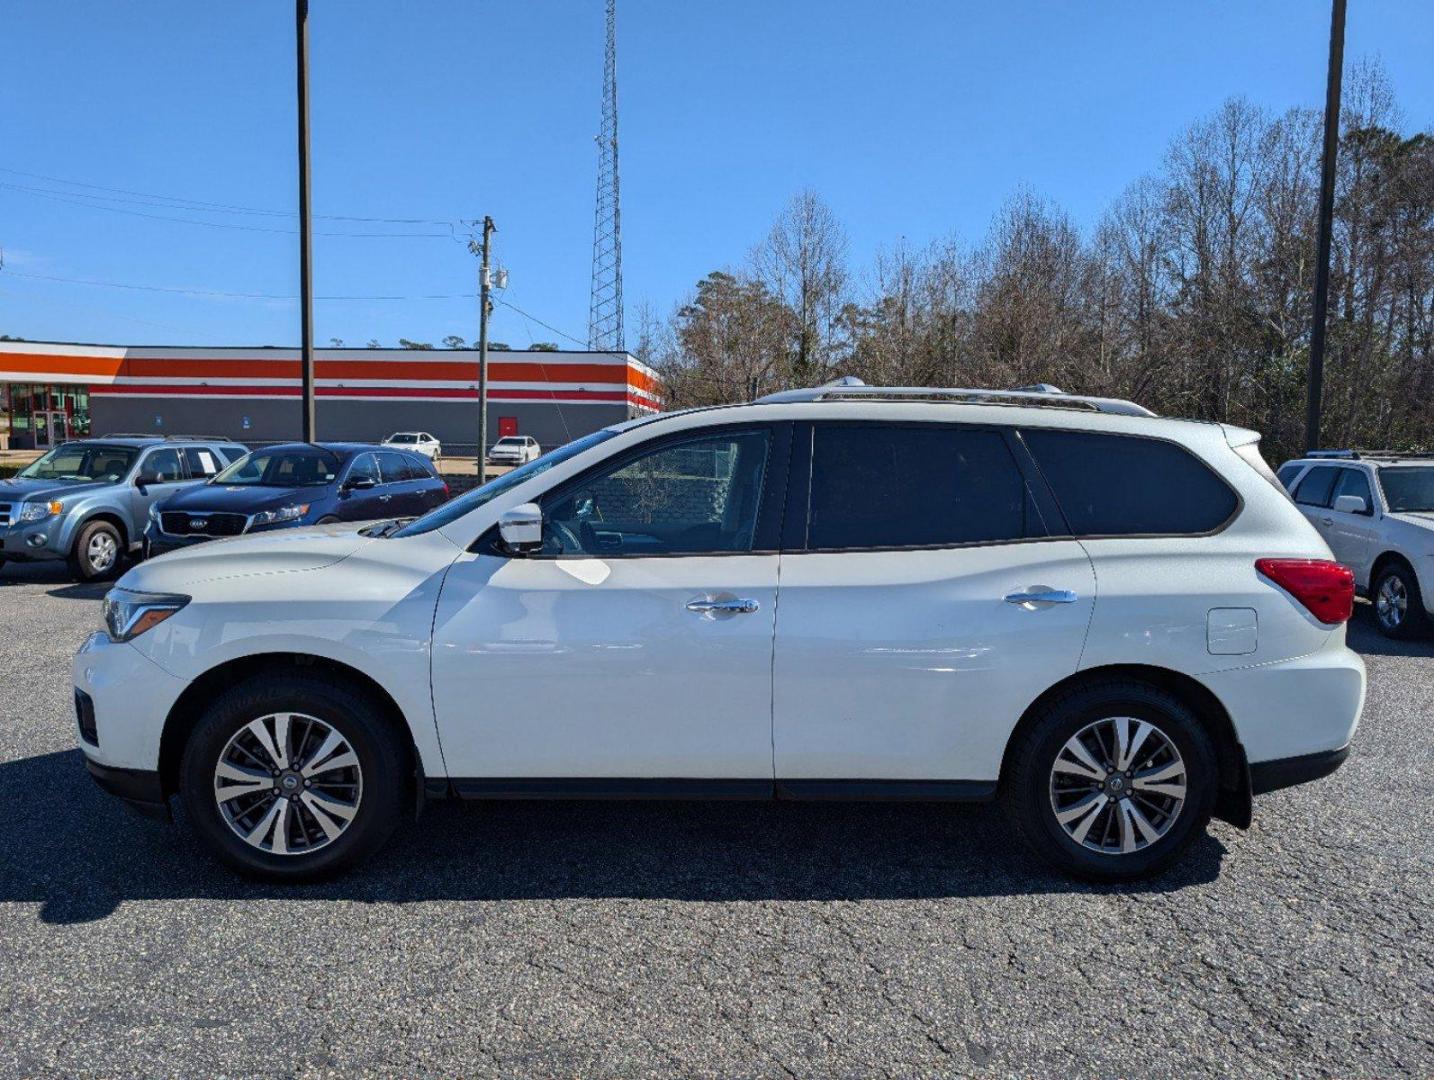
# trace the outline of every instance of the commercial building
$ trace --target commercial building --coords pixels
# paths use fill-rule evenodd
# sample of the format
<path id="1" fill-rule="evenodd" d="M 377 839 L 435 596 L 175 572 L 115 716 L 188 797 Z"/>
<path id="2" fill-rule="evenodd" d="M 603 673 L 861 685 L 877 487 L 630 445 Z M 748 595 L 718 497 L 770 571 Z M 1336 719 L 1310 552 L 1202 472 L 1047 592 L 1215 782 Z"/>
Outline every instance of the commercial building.
<path id="1" fill-rule="evenodd" d="M 255 444 L 296 439 L 301 431 L 301 378 L 299 350 L 279 348 L 136 347 L 17 341 L 0 341 L 0 435 L 7 434 L 12 448 L 44 448 L 69 438 L 122 432 L 220 435 Z M 404 430 L 430 431 L 452 452 L 472 454 L 476 445 L 478 356 L 473 350 L 343 349 L 316 349 L 316 410 L 319 439 L 370 441 Z M 547 449 L 616 422 L 661 408 L 655 372 L 624 352 L 504 350 L 489 353 L 489 439 L 509 434 L 531 435 Z"/>

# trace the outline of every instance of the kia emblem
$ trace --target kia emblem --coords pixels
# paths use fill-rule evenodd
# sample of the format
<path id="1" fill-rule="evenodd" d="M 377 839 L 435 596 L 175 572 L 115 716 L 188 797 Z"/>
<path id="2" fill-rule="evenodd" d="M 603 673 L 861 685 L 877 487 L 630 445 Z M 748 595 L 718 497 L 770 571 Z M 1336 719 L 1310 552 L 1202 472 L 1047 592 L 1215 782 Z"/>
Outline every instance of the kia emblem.
<path id="1" fill-rule="evenodd" d="M 207 521 L 202 518 L 191 518 L 188 523 L 191 530 L 204 530 L 207 526 Z"/>

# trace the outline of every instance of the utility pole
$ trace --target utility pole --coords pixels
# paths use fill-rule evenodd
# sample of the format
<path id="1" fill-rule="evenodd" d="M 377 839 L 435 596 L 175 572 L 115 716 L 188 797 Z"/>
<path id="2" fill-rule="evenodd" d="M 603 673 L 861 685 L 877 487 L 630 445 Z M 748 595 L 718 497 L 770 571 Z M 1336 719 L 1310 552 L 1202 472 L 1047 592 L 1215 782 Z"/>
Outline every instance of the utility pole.
<path id="1" fill-rule="evenodd" d="M 296 0 L 296 39 L 299 193 L 301 326 L 302 441 L 313 442 L 317 436 L 315 419 L 312 290 L 311 230 L 310 223 L 309 128 L 307 0 Z"/>
<path id="2" fill-rule="evenodd" d="M 479 400 L 478 443 L 476 468 L 480 486 L 486 478 L 487 420 L 488 404 L 488 322 L 492 304 L 490 298 L 492 283 L 490 256 L 491 234 L 497 230 L 491 216 L 485 216 L 482 223 L 481 244 L 479 248 L 480 259 L 479 367 L 478 396 Z"/>
<path id="3" fill-rule="evenodd" d="M 1327 82 L 1317 245 L 1310 356 L 1307 389 L 1306 450 L 1320 447 L 1323 371 L 1325 349 L 1330 258 L 1332 241 L 1333 209 L 1339 129 L 1346 0 L 1333 0 Z"/>

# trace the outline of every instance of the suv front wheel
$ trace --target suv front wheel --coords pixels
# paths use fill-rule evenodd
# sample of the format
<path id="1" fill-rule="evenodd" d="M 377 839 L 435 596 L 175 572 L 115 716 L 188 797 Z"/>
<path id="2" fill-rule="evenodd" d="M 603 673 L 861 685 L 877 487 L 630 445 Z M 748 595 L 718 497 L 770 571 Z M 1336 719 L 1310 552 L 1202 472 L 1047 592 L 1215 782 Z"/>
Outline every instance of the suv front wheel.
<path id="1" fill-rule="evenodd" d="M 1089 879 L 1111 881 L 1132 880 L 1159 872 L 1173 863 L 1204 832 L 1212 814 L 1219 782 L 1212 740 L 1194 714 L 1172 694 L 1140 682 L 1110 681 L 1078 688 L 1047 703 L 1012 748 L 1011 768 L 1003 784 L 1002 799 L 1018 834 L 1038 855 L 1065 872 Z"/>
<path id="2" fill-rule="evenodd" d="M 106 578 L 117 570 L 124 550 L 122 538 L 118 529 L 106 520 L 90 521 L 81 527 L 77 535 L 68 561 L 73 575 L 84 581 L 91 581 Z"/>
<path id="3" fill-rule="evenodd" d="M 396 827 L 409 790 L 408 748 L 372 700 L 335 681 L 314 674 L 254 677 L 223 694 L 203 714 L 186 745 L 180 768 L 179 789 L 187 814 L 201 840 L 223 861 L 249 875 L 284 881 L 312 880 L 338 873 L 378 850 Z"/>

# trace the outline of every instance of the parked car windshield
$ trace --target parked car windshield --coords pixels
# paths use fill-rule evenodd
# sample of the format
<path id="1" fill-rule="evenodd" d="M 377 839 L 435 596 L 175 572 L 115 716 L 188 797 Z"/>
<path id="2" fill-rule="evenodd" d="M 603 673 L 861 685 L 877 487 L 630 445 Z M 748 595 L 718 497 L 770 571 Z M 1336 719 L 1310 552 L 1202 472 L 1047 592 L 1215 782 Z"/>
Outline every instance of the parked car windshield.
<path id="1" fill-rule="evenodd" d="M 1380 470 L 1380 480 L 1390 512 L 1434 512 L 1434 466 L 1415 467 L 1387 467 Z"/>
<path id="2" fill-rule="evenodd" d="M 569 459 L 615 436 L 618 431 L 603 429 L 553 450 L 433 510 L 393 533 L 395 537 L 418 535 L 443 527 L 492 500 L 501 494 Z"/>
<path id="3" fill-rule="evenodd" d="M 418 442 L 418 436 L 414 434 L 401 433 L 392 436 L 386 441 L 391 444 L 414 444 Z"/>
<path id="4" fill-rule="evenodd" d="M 524 445 L 524 439 L 520 437 L 504 437 L 499 440 L 498 445 L 517 446 Z"/>
<path id="5" fill-rule="evenodd" d="M 53 449 L 18 473 L 18 478 L 74 482 L 95 481 L 117 482 L 128 473 L 138 453 L 136 449 L 128 447 L 85 444 L 65 444 Z"/>
<path id="6" fill-rule="evenodd" d="M 334 482 L 340 462 L 338 456 L 328 451 L 316 448 L 301 450 L 261 451 L 249 454 L 214 476 L 210 482 L 214 484 L 233 486 L 268 486 L 279 487 L 318 486 Z"/>

